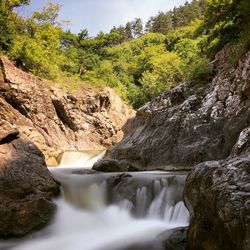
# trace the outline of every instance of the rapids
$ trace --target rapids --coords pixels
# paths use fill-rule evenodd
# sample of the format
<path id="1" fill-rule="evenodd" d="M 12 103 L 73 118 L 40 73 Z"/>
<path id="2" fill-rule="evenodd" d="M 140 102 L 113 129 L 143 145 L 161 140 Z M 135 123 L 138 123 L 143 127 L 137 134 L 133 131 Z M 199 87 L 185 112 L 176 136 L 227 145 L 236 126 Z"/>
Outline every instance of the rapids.
<path id="1" fill-rule="evenodd" d="M 62 197 L 55 201 L 58 208 L 55 218 L 48 227 L 21 240 L 13 240 L 3 243 L 0 242 L 0 249 L 17 250 L 112 250 L 122 250 L 135 244 L 155 241 L 158 236 L 167 230 L 179 227 L 187 226 L 189 222 L 189 214 L 182 201 L 182 193 L 186 177 L 186 173 L 148 172 L 124 173 L 98 173 L 90 169 L 84 168 L 84 163 L 81 162 L 80 166 L 76 167 L 84 158 L 88 163 L 93 157 L 76 157 L 77 164 L 73 164 L 73 167 L 67 169 L 66 164 L 61 164 L 61 167 L 49 169 L 55 178 L 62 184 Z M 158 241 L 156 250 L 163 250 Z M 94 155 L 95 160 L 101 156 Z M 64 163 L 69 161 L 64 159 Z"/>

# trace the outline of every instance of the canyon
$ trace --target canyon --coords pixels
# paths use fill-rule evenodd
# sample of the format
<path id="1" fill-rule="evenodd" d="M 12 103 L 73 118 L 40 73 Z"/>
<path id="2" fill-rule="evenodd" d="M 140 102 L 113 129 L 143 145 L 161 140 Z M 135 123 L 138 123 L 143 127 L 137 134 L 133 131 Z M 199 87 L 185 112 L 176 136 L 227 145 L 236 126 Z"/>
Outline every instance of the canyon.
<path id="1" fill-rule="evenodd" d="M 226 47 L 216 55 L 215 61 L 211 63 L 214 74 L 210 82 L 205 83 L 197 82 L 182 83 L 163 93 L 134 113 L 111 89 L 106 88 L 98 93 L 88 90 L 83 90 L 74 94 L 54 87 L 48 87 L 48 83 L 41 79 L 19 69 L 5 57 L 1 57 L 0 90 L 0 108 L 1 128 L 0 132 L 1 174 L 1 191 L 4 195 L 0 197 L 3 201 L 8 199 L 12 205 L 14 198 L 26 212 L 14 213 L 18 218 L 27 215 L 36 216 L 36 209 L 32 215 L 29 206 L 39 207 L 40 201 L 46 212 L 41 220 L 31 225 L 27 225 L 25 216 L 18 232 L 11 226 L 4 230 L 7 236 L 23 235 L 45 224 L 52 218 L 55 208 L 50 199 L 58 193 L 60 183 L 66 188 L 69 183 L 56 174 L 52 176 L 46 169 L 45 158 L 48 165 L 58 165 L 64 151 L 69 149 L 80 151 L 88 148 L 107 151 L 103 159 L 95 163 L 93 169 L 86 172 L 78 170 L 69 174 L 76 185 L 78 179 L 85 183 L 89 178 L 104 178 L 110 194 L 116 190 L 118 194 L 122 193 L 133 209 L 137 210 L 136 200 L 141 194 L 148 191 L 147 180 L 140 186 L 132 178 L 136 171 L 188 171 L 185 187 L 175 197 L 180 201 L 182 196 L 191 218 L 186 237 L 184 228 L 179 238 L 186 238 L 186 249 L 203 250 L 215 249 L 246 250 L 250 248 L 249 230 L 250 164 L 250 52 L 245 53 L 236 65 L 230 65 L 231 49 Z M 104 174 L 97 171 L 114 172 L 127 172 L 124 174 L 106 178 Z M 41 184 L 33 174 L 43 175 L 46 181 Z M 0 206 L 0 215 L 5 214 L 7 203 L 3 203 L 4 209 Z M 16 188 L 5 190 L 6 185 L 14 185 Z M 27 185 L 18 183 L 19 176 Z M 29 173 L 23 177 L 21 171 Z M 138 197 L 133 197 L 136 189 Z M 72 194 L 71 190 L 68 194 L 70 199 Z M 103 190 L 99 185 L 97 190 Z M 154 203 L 154 197 L 149 201 Z M 2 231 L 0 236 L 5 236 Z M 24 197 L 18 197 L 22 193 Z"/>

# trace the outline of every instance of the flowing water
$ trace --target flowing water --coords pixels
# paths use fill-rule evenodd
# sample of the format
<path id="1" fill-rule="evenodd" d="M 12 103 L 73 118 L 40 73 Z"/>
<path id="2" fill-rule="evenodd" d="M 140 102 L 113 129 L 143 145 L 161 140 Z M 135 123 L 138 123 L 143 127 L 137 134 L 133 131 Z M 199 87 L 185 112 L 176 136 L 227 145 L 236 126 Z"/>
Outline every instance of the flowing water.
<path id="1" fill-rule="evenodd" d="M 74 167 L 81 168 L 91 168 L 95 162 L 101 159 L 104 155 L 106 151 L 104 150 L 84 150 L 78 151 L 72 150 L 68 150 L 63 153 L 60 163 L 60 168 L 70 168 Z"/>
<path id="2" fill-rule="evenodd" d="M 159 235 L 167 230 L 188 225 L 189 221 L 189 215 L 182 201 L 182 193 L 186 176 L 186 173 L 146 172 L 130 173 L 99 173 L 83 168 L 76 167 L 66 168 L 64 163 L 62 167 L 50 169 L 56 180 L 61 181 L 63 197 L 56 201 L 58 208 L 54 221 L 47 228 L 28 237 L 20 241 L 12 242 L 8 247 L 2 248 L 0 243 L 0 249 L 27 250 L 115 250 L 125 249 L 134 244 L 157 241 L 156 240 Z M 162 250 L 160 244 L 155 250 Z"/>

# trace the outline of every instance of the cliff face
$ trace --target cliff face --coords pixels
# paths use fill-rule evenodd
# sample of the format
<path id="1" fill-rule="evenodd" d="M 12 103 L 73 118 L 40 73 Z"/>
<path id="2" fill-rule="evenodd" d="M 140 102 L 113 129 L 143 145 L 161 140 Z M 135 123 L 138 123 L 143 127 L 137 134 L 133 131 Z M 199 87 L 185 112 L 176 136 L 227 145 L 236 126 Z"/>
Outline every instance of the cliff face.
<path id="1" fill-rule="evenodd" d="M 225 49 L 218 54 L 214 64 L 214 67 L 217 72 L 211 83 L 206 85 L 192 84 L 181 84 L 169 91 L 167 91 L 137 111 L 136 116 L 128 121 L 123 128 L 125 135 L 123 140 L 112 148 L 106 156 L 106 159 L 125 160 L 130 164 L 141 169 L 146 169 L 146 170 L 159 168 L 166 169 L 173 169 L 188 168 L 203 161 L 224 159 L 231 155 L 237 155 L 243 153 L 249 148 L 250 122 L 250 51 L 246 54 L 235 68 L 231 67 L 226 64 L 230 51 Z"/>
<path id="2" fill-rule="evenodd" d="M 1 57 L 0 62 L 0 118 L 2 123 L 6 122 L 11 126 L 19 130 L 22 138 L 31 140 L 40 148 L 45 155 L 48 165 L 57 164 L 60 154 L 62 150 L 71 148 L 83 149 L 87 148 L 98 149 L 104 149 L 119 141 L 122 137 L 121 127 L 130 116 L 132 114 L 132 110 L 124 104 L 121 100 L 112 90 L 107 88 L 99 93 L 95 93 L 91 91 L 82 90 L 73 95 L 55 88 L 49 88 L 47 83 L 42 79 L 38 78 L 15 67 L 15 65 L 5 57 Z"/>

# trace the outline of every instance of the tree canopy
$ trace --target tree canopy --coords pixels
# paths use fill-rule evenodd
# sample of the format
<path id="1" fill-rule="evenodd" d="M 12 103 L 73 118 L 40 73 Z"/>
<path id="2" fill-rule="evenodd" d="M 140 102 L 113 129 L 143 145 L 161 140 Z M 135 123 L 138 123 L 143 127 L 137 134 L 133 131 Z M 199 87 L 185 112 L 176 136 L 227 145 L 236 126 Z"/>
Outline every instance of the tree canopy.
<path id="1" fill-rule="evenodd" d="M 0 0 L 0 52 L 8 55 L 26 70 L 30 71 L 39 76 L 59 82 L 66 79 L 68 87 L 75 86 L 80 82 L 89 84 L 96 87 L 107 86 L 114 88 L 123 99 L 137 108 L 149 101 L 163 91 L 170 88 L 180 82 L 187 81 L 197 81 L 204 84 L 209 81 L 212 73 L 210 63 L 217 51 L 227 44 L 232 44 L 235 48 L 234 60 L 250 48 L 249 20 L 250 12 L 250 0 L 194 0 L 170 11 L 160 13 L 149 19 L 145 26 L 139 17 L 134 20 L 118 27 L 114 26 L 109 33 L 101 32 L 94 37 L 90 37 L 87 29 L 83 27 L 79 34 L 75 34 L 68 30 L 63 30 L 63 23 L 58 20 L 61 5 L 49 3 L 39 12 L 34 12 L 32 16 L 26 19 L 17 15 L 14 9 L 30 3 L 28 0 Z"/>

